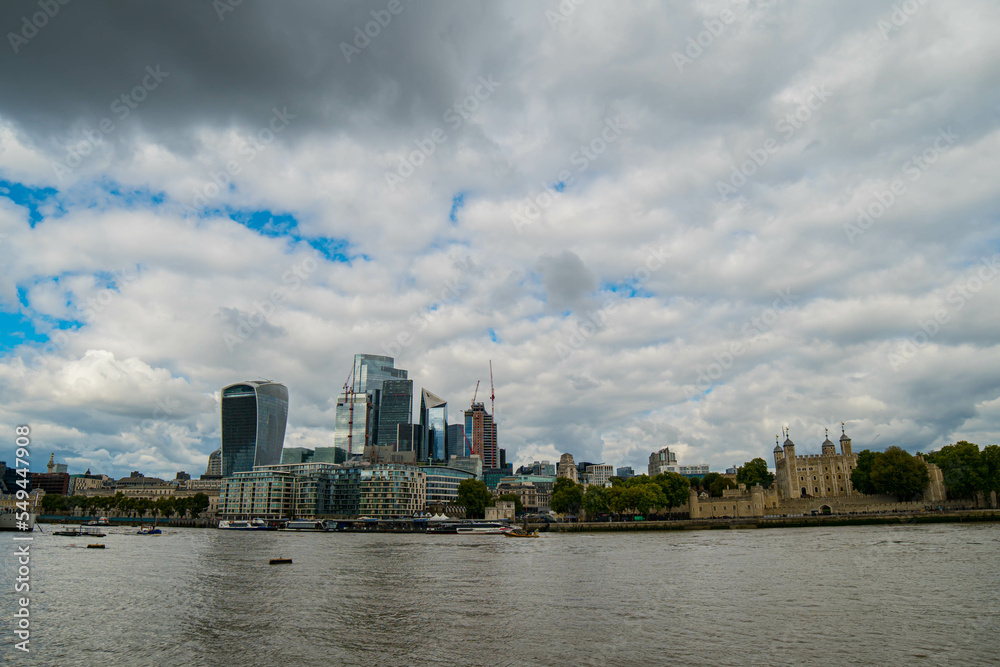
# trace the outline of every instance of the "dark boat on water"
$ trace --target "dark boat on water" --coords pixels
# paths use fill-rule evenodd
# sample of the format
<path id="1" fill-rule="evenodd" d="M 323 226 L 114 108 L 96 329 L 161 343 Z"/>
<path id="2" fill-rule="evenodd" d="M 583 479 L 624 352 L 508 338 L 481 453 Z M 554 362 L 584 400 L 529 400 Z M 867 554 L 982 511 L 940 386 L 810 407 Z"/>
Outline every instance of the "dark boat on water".
<path id="1" fill-rule="evenodd" d="M 82 526 L 78 526 L 75 528 L 70 528 L 58 531 L 55 531 L 51 534 L 58 536 L 81 537 L 106 537 L 106 534 L 98 530 Z"/>

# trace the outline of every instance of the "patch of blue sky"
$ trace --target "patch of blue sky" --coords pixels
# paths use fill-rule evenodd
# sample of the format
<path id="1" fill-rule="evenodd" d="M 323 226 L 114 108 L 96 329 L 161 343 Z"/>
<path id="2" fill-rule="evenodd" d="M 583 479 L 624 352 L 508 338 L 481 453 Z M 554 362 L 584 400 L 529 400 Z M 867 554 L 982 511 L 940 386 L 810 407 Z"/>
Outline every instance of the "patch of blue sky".
<path id="1" fill-rule="evenodd" d="M 116 182 L 109 180 L 101 181 L 100 186 L 106 194 L 113 198 L 106 203 L 113 204 L 115 208 L 152 208 L 162 206 L 166 200 L 166 194 L 161 191 L 157 192 L 146 188 L 123 188 Z"/>
<path id="2" fill-rule="evenodd" d="M 49 331 L 58 330 L 70 330 L 81 327 L 83 323 L 75 320 L 58 320 L 47 317 L 37 317 L 33 318 L 23 312 L 0 312 L 0 353 L 6 353 L 23 344 L 44 344 L 50 340 Z"/>
<path id="3" fill-rule="evenodd" d="M 56 203 L 54 200 L 59 191 L 54 188 L 47 187 L 41 188 L 31 187 L 18 182 L 0 179 L 0 196 L 6 197 L 16 204 L 28 209 L 30 226 L 34 227 L 44 216 L 43 207 L 47 208 Z"/>
<path id="4" fill-rule="evenodd" d="M 560 193 L 564 191 L 566 187 L 566 182 L 561 180 L 551 185 L 552 189 Z"/>
<path id="5" fill-rule="evenodd" d="M 488 331 L 489 336 L 492 342 L 496 343 L 500 342 L 499 336 L 494 328 L 489 328 Z"/>
<path id="6" fill-rule="evenodd" d="M 628 298 L 652 298 L 654 294 L 640 285 L 637 280 L 632 279 L 613 283 L 606 283 L 601 286 L 601 291 L 609 292 Z"/>
<path id="7" fill-rule="evenodd" d="M 451 207 L 449 214 L 449 220 L 453 223 L 457 223 L 457 214 L 460 209 L 464 207 L 465 203 L 465 192 L 460 192 L 453 196 Z"/>
<path id="8" fill-rule="evenodd" d="M 369 257 L 364 254 L 351 252 L 351 245 L 348 240 L 328 237 L 311 237 L 301 235 L 298 219 L 291 213 L 276 213 L 266 209 L 260 210 L 227 210 L 226 215 L 232 220 L 264 236 L 275 238 L 286 238 L 290 241 L 297 243 L 305 242 L 329 261 L 348 264 L 357 259 L 369 261 Z"/>

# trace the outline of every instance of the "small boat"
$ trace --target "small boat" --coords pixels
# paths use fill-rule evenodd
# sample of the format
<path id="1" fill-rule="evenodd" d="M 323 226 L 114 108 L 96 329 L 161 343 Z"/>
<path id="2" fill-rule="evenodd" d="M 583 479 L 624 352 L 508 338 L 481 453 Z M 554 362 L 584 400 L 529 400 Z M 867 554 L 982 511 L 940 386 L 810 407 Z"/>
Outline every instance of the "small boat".
<path id="1" fill-rule="evenodd" d="M 259 518 L 254 518 L 250 520 L 224 520 L 219 522 L 218 528 L 225 530 L 268 530 L 267 522 Z"/>
<path id="2" fill-rule="evenodd" d="M 86 548 L 91 549 L 104 549 L 106 545 L 98 543 L 93 543 L 95 544 L 88 544 Z"/>
<path id="3" fill-rule="evenodd" d="M 106 517 L 100 517 L 92 520 L 85 525 L 89 526 L 110 526 L 110 520 Z"/>
<path id="4" fill-rule="evenodd" d="M 504 533 L 504 537 L 521 538 L 537 538 L 540 536 L 538 530 L 530 531 L 530 532 L 520 528 L 515 529 Z"/>
<path id="5" fill-rule="evenodd" d="M 426 534 L 503 534 L 510 530 L 510 527 L 501 523 L 473 521 L 458 523 L 447 523 L 427 530 Z"/>
<path id="6" fill-rule="evenodd" d="M 81 526 L 77 526 L 75 529 L 71 528 L 54 532 L 51 534 L 58 536 L 81 537 L 106 537 L 106 534 L 94 529 Z"/>
<path id="7" fill-rule="evenodd" d="M 162 534 L 162 530 L 154 526 L 152 527 L 140 527 L 136 534 L 143 535 L 157 535 Z"/>
<path id="8" fill-rule="evenodd" d="M 276 564 L 292 564 L 292 558 L 276 558 L 274 559 L 270 559 L 269 564 L 273 565 Z"/>
<path id="9" fill-rule="evenodd" d="M 313 520 L 291 520 L 286 523 L 285 527 L 280 529 L 283 531 L 308 532 L 325 532 L 328 530 L 324 522 Z"/>

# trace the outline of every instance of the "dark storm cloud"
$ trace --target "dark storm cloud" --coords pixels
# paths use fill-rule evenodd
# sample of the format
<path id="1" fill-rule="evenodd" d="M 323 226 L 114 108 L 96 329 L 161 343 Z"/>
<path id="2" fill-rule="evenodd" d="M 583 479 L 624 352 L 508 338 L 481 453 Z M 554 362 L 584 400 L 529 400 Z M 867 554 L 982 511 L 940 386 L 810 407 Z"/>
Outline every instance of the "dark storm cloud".
<path id="1" fill-rule="evenodd" d="M 496 56 L 480 52 L 481 63 L 460 57 L 487 27 L 504 21 L 489 4 L 415 3 L 403 0 L 398 14 L 389 14 L 386 2 L 358 3 L 299 2 L 279 3 L 247 1 L 220 13 L 219 3 L 185 1 L 165 3 L 75 2 L 64 6 L 27 42 L 0 48 L 0 113 L 27 130 L 37 140 L 63 137 L 76 122 L 93 125 L 105 117 L 118 122 L 125 110 L 134 111 L 143 132 L 182 145 L 199 126 L 258 126 L 278 107 L 297 115 L 297 127 L 335 132 L 353 124 L 385 127 L 387 132 L 402 131 L 425 115 L 440 115 L 443 104 L 459 95 L 466 71 L 480 71 L 485 64 L 498 72 L 502 64 Z M 35 2 L 0 3 L 0 29 L 20 34 L 23 18 L 40 10 Z M 166 73 L 161 86 L 133 108 L 130 93 L 148 79 L 147 66 Z M 362 50 L 354 42 L 364 44 L 355 31 L 378 19 L 386 23 Z M 346 54 L 342 42 L 361 52 Z"/>

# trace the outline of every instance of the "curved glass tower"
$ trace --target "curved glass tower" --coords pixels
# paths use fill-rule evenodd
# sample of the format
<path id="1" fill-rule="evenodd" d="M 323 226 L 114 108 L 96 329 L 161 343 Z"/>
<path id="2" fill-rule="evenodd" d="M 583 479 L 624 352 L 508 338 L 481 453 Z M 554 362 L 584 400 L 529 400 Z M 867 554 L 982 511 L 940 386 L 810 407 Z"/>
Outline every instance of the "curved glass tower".
<path id="1" fill-rule="evenodd" d="M 222 475 L 227 478 L 237 472 L 250 471 L 255 465 L 274 465 L 280 463 L 288 412 L 288 390 L 283 384 L 266 381 L 249 381 L 226 386 L 222 391 L 221 407 L 222 451 Z"/>

